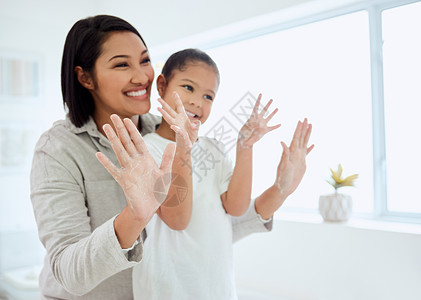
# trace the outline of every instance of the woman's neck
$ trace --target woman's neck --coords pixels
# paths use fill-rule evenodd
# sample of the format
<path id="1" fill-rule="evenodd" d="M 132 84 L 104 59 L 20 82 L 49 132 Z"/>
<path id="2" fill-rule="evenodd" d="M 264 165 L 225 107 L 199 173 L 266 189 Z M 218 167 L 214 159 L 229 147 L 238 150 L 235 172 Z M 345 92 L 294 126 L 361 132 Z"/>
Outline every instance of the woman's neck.
<path id="1" fill-rule="evenodd" d="M 161 123 L 156 131 L 157 134 L 166 139 L 173 141 L 175 141 L 175 132 L 171 129 L 169 124 L 168 124 L 163 118 Z"/>
<path id="2" fill-rule="evenodd" d="M 116 130 L 110 118 L 110 116 L 105 117 L 103 116 L 95 115 L 95 113 L 94 112 L 93 118 L 97 126 L 98 131 L 103 135 L 106 137 L 106 135 L 103 129 L 103 126 L 106 124 L 110 124 L 115 132 L 116 132 Z M 139 117 L 140 116 L 136 115 L 130 118 L 133 122 L 136 127 L 140 130 L 139 125 Z"/>

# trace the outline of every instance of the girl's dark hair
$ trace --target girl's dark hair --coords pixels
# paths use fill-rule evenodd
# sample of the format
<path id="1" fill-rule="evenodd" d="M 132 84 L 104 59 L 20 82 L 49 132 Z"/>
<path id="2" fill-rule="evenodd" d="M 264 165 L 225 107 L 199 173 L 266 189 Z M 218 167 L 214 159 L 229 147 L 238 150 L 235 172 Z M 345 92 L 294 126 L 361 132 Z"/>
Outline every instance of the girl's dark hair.
<path id="1" fill-rule="evenodd" d="M 75 126 L 80 127 L 84 125 L 93 114 L 95 108 L 93 99 L 89 91 L 80 84 L 74 70 L 76 66 L 79 66 L 85 71 L 93 74 L 94 65 L 101 52 L 101 48 L 106 39 L 111 32 L 120 31 L 130 31 L 137 35 L 142 41 L 146 45 L 138 31 L 130 24 L 126 21 L 117 17 L 108 15 L 99 15 L 82 19 L 75 23 L 67 35 L 64 47 L 61 70 L 61 83 L 63 99 L 63 105 L 68 108 L 68 113 L 71 121 Z"/>
<path id="2" fill-rule="evenodd" d="M 202 62 L 213 68 L 216 74 L 218 79 L 219 84 L 220 77 L 218 68 L 216 64 L 210 56 L 204 52 L 198 49 L 189 48 L 184 50 L 179 51 L 171 55 L 167 60 L 163 68 L 161 73 L 165 78 L 167 82 L 171 79 L 172 74 L 174 70 L 178 70 L 183 71 L 188 63 Z"/>

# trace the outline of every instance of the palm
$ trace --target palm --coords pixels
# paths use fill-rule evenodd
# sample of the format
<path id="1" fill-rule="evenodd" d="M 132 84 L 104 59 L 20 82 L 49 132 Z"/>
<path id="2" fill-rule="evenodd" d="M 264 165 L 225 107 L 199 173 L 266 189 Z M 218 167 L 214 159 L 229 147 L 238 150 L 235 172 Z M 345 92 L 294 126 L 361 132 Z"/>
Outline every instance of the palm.
<path id="1" fill-rule="evenodd" d="M 200 125 L 200 121 L 198 119 L 195 123 L 191 122 L 186 113 L 183 105 L 177 93 L 175 92 L 173 94 L 176 106 L 176 110 L 172 109 L 166 102 L 161 99 L 158 100 L 162 104 L 162 108 L 157 108 L 162 114 L 165 120 L 176 133 L 176 137 L 177 147 L 191 149 L 192 145 L 197 139 Z"/>
<path id="2" fill-rule="evenodd" d="M 247 148 L 251 147 L 258 141 L 267 133 L 271 131 L 280 127 L 280 124 L 273 126 L 268 126 L 268 123 L 276 113 L 279 109 L 275 109 L 266 119 L 264 116 L 269 108 L 269 107 L 273 101 L 271 100 L 269 101 L 260 113 L 258 113 L 258 110 L 261 98 L 261 94 L 260 94 L 253 109 L 252 113 L 250 117 L 246 122 L 241 129 L 239 133 L 239 146 L 243 148 Z"/>
<path id="3" fill-rule="evenodd" d="M 290 147 L 282 142 L 283 152 L 281 159 L 277 169 L 277 173 L 275 185 L 281 193 L 287 196 L 294 192 L 300 183 L 306 171 L 306 156 L 313 149 L 314 145 L 307 147 L 312 128 L 311 124 L 308 123 L 306 118 L 303 123 L 299 121 L 292 141 Z"/>
<path id="4" fill-rule="evenodd" d="M 163 156 L 161 167 L 157 165 L 152 157 L 149 153 L 140 134 L 133 123 L 128 119 L 124 119 L 124 124 L 118 116 L 112 114 L 111 118 L 118 134 L 118 137 L 112 128 L 109 124 L 104 126 L 104 130 L 120 163 L 121 169 L 114 165 L 106 156 L 101 153 L 96 154 L 99 160 L 120 185 L 126 197 L 127 202 L 136 217 L 140 219 L 149 219 L 155 212 L 165 199 L 170 186 L 172 161 L 174 156 L 175 148 L 173 144 L 168 145 Z"/>
<path id="5" fill-rule="evenodd" d="M 159 168 L 150 155 L 144 155 L 131 158 L 127 165 L 118 170 L 114 176 L 116 180 L 122 188 L 126 197 L 128 203 L 134 211 L 137 216 L 141 216 L 143 212 L 154 211 L 163 203 L 168 192 L 170 180 L 170 174 L 166 173 L 159 169 Z"/>

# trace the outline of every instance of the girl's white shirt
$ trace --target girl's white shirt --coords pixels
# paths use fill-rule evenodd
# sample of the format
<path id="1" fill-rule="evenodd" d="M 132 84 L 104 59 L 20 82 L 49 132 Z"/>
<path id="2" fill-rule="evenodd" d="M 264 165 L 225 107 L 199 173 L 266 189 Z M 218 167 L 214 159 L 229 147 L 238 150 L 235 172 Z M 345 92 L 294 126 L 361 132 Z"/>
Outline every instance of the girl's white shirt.
<path id="1" fill-rule="evenodd" d="M 215 140 L 201 136 L 192 148 L 193 182 L 193 206 L 191 219 L 186 229 L 181 231 L 171 230 L 156 214 L 146 227 L 147 237 L 144 247 L 144 256 L 142 262 L 133 268 L 133 279 L 134 299 L 164 299 L 168 300 L 193 299 L 209 300 L 220 299 L 237 299 L 235 287 L 232 242 L 232 219 L 224 210 L 220 197 L 228 188 L 233 168 L 231 160 L 224 155 L 223 145 Z M 151 154 L 159 165 L 165 148 L 171 141 L 163 138 L 154 132 L 143 137 Z M 183 183 L 179 183 L 181 196 L 183 192 Z M 173 176 L 175 182 L 181 179 Z"/>

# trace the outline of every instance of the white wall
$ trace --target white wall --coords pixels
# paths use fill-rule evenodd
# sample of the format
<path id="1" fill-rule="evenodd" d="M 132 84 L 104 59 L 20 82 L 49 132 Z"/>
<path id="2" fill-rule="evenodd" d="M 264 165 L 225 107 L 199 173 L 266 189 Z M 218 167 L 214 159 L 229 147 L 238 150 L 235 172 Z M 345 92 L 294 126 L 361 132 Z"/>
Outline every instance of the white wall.
<path id="1" fill-rule="evenodd" d="M 274 300 L 282 297 L 293 300 L 414 300 L 421 299 L 421 234 L 410 234 L 358 228 L 346 224 L 310 223 L 276 220 L 272 233 L 255 234 L 237 243 L 234 248 L 234 252 L 237 282 L 241 289 L 258 291 L 272 295 Z"/>

